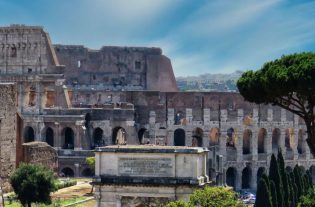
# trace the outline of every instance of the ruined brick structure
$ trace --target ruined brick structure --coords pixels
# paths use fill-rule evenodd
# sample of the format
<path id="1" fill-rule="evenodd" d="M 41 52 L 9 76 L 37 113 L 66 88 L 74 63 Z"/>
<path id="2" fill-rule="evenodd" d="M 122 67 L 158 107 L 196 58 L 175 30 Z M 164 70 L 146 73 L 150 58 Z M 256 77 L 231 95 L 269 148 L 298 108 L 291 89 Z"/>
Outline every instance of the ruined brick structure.
<path id="1" fill-rule="evenodd" d="M 25 163 L 29 163 L 38 165 L 42 165 L 54 172 L 56 173 L 58 172 L 57 153 L 55 149 L 45 142 L 39 142 L 35 141 L 33 142 L 28 142 L 23 144 L 23 162 Z"/>
<path id="2" fill-rule="evenodd" d="M 306 169 L 312 169 L 315 178 L 314 159 L 311 155 L 305 141 L 306 136 L 304 123 L 296 116 L 277 107 L 252 104 L 244 101 L 238 93 L 196 92 L 178 92 L 170 60 L 162 54 L 162 50 L 158 48 L 116 47 L 103 47 L 99 50 L 92 50 L 82 46 L 52 45 L 48 34 L 40 27 L 14 25 L 0 28 L 0 82 L 14 82 L 17 89 L 17 110 L 19 119 L 16 131 L 17 135 L 16 160 L 23 160 L 21 149 L 22 144 L 31 141 L 45 141 L 57 150 L 59 171 L 69 176 L 91 176 L 91 171 L 85 162 L 85 157 L 93 155 L 92 149 L 98 146 L 117 144 L 133 144 L 154 143 L 162 145 L 179 145 L 208 147 L 215 154 L 223 155 L 223 167 L 217 167 L 215 159 L 210 160 L 213 169 L 209 170 L 213 180 L 220 180 L 239 189 L 256 189 L 256 181 L 263 171 L 268 170 L 268 164 L 272 152 L 281 146 L 286 160 L 286 164 L 292 168 L 295 164 L 300 164 Z"/>
<path id="3" fill-rule="evenodd" d="M 10 83 L 0 83 L 0 136 L 1 140 L 0 145 L 0 177 L 2 182 L 2 186 L 1 186 L 4 191 L 7 191 L 10 187 L 8 183 L 8 178 L 11 172 L 15 169 L 16 163 L 16 158 L 15 153 L 17 136 L 18 136 L 16 128 L 17 126 L 17 116 L 16 109 L 17 105 L 16 98 L 16 88 L 14 84 Z"/>

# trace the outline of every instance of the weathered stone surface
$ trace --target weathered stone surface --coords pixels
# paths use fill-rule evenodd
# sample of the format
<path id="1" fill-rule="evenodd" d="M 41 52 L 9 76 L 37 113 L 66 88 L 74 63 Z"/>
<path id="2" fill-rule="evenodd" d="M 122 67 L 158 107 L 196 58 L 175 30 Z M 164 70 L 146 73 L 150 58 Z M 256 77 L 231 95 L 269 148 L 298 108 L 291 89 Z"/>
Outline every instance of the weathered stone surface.
<path id="1" fill-rule="evenodd" d="M 51 170 L 54 172 L 58 172 L 58 157 L 56 150 L 45 142 L 29 142 L 23 144 L 23 158 L 24 158 L 23 162 L 28 163 L 39 165 L 42 165 Z"/>

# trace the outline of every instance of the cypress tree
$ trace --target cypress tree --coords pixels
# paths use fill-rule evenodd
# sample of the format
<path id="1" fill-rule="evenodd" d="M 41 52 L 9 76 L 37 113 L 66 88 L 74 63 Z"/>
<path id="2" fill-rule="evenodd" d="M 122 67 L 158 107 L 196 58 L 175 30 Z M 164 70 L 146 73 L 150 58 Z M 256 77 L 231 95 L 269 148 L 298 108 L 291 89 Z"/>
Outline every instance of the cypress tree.
<path id="1" fill-rule="evenodd" d="M 291 179 L 292 191 L 292 195 L 293 193 L 295 203 L 299 202 L 298 201 L 297 192 L 298 191 L 297 186 L 295 180 L 294 172 L 290 172 L 290 174 L 289 174 Z"/>
<path id="2" fill-rule="evenodd" d="M 283 196 L 282 191 L 283 193 L 282 179 L 281 181 L 278 165 L 276 158 L 274 154 L 272 154 L 270 163 L 269 174 L 269 179 L 273 181 L 275 183 L 277 194 L 278 207 L 284 207 L 283 202 Z"/>
<path id="3" fill-rule="evenodd" d="M 277 197 L 277 193 L 275 184 L 271 179 L 270 184 L 270 190 L 272 201 L 272 205 L 273 207 L 277 207 L 278 205 Z"/>
<path id="4" fill-rule="evenodd" d="M 292 183 L 292 179 L 291 178 L 290 173 L 287 173 L 287 179 L 288 177 L 287 181 L 288 179 L 288 184 L 290 191 L 290 205 L 291 207 L 295 207 L 296 205 L 295 195 Z"/>
<path id="5" fill-rule="evenodd" d="M 290 207 L 291 205 L 291 200 L 290 189 L 288 181 L 288 176 L 286 172 L 284 172 L 284 174 L 282 176 L 283 185 L 284 199 L 285 197 L 284 202 L 284 206 L 286 206 Z"/>
<path id="6" fill-rule="evenodd" d="M 260 179 L 257 190 L 256 195 L 255 207 L 273 207 L 272 205 L 271 196 L 268 185 L 265 180 L 266 179 Z"/>
<path id="7" fill-rule="evenodd" d="M 297 164 L 294 168 L 294 171 L 293 169 L 295 183 L 297 187 L 297 199 L 301 198 L 299 197 L 303 195 L 302 182 L 301 176 L 300 174 L 300 170 L 298 165 Z"/>
<path id="8" fill-rule="evenodd" d="M 285 199 L 284 200 L 284 206 L 290 206 L 291 200 L 290 189 L 288 181 L 288 176 L 285 169 L 285 164 L 281 149 L 280 147 L 278 151 L 277 159 L 279 170 L 280 176 L 282 180 L 283 190 L 283 195 Z"/>

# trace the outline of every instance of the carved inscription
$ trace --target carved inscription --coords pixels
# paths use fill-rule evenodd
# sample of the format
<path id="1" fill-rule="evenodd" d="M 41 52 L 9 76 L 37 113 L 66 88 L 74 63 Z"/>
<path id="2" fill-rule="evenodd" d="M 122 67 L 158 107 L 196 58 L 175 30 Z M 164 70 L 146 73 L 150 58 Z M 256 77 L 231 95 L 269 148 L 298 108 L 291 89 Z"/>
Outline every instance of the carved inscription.
<path id="1" fill-rule="evenodd" d="M 172 162 L 171 158 L 119 158 L 119 174 L 122 175 L 126 175 L 131 176 L 129 175 L 138 176 L 150 176 L 157 177 L 155 176 L 164 177 L 168 177 L 172 176 Z"/>

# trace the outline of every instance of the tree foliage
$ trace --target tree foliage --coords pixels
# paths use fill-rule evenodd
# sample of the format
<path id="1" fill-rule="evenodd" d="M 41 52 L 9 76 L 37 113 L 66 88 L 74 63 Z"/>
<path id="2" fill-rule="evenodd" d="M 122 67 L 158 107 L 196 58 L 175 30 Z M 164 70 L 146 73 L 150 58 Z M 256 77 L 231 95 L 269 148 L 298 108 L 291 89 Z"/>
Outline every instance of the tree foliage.
<path id="1" fill-rule="evenodd" d="M 200 190 L 196 190 L 190 197 L 189 201 L 187 202 L 180 201 L 172 202 L 167 205 L 167 207 L 197 207 L 195 206 L 202 207 L 246 207 L 242 203 L 237 200 L 235 193 L 231 190 L 226 188 L 220 187 L 205 187 L 204 189 Z"/>
<path id="2" fill-rule="evenodd" d="M 273 104 L 281 107 L 301 117 L 305 121 L 308 136 L 307 141 L 313 155 L 315 155 L 315 116 L 314 112 L 315 102 L 315 53 L 310 52 L 304 53 L 283 56 L 273 61 L 265 63 L 261 69 L 253 72 L 252 70 L 245 72 L 237 82 L 237 86 L 241 94 L 245 99 L 245 100 L 259 104 Z"/>
<path id="3" fill-rule="evenodd" d="M 310 190 L 308 194 L 301 197 L 300 198 L 299 202 L 297 206 L 300 207 L 314 207 L 315 205 L 315 189 L 313 188 L 314 189 Z"/>
<path id="4" fill-rule="evenodd" d="M 92 171 L 95 172 L 95 157 L 94 156 L 92 157 L 87 157 L 86 159 L 86 163 L 89 165 L 90 169 L 94 170 Z"/>
<path id="5" fill-rule="evenodd" d="M 256 195 L 255 207 L 273 207 L 272 199 L 270 189 L 270 187 L 268 183 L 265 179 L 260 179 L 259 181 L 257 190 Z M 272 182 L 273 184 L 273 181 Z"/>
<path id="6" fill-rule="evenodd" d="M 284 199 L 283 198 L 283 191 L 282 178 L 281 180 L 279 169 L 277 160 L 274 154 L 272 154 L 270 163 L 269 174 L 269 179 L 273 181 L 275 183 L 277 195 L 278 207 L 282 207 L 284 206 L 283 203 Z"/>
<path id="7" fill-rule="evenodd" d="M 47 204 L 51 203 L 50 193 L 54 191 L 55 189 L 54 181 L 53 172 L 44 167 L 39 165 L 27 164 L 21 164 L 12 175 L 10 179 L 11 184 L 17 197 L 23 206 L 31 206 L 31 203 L 43 203 Z"/>

